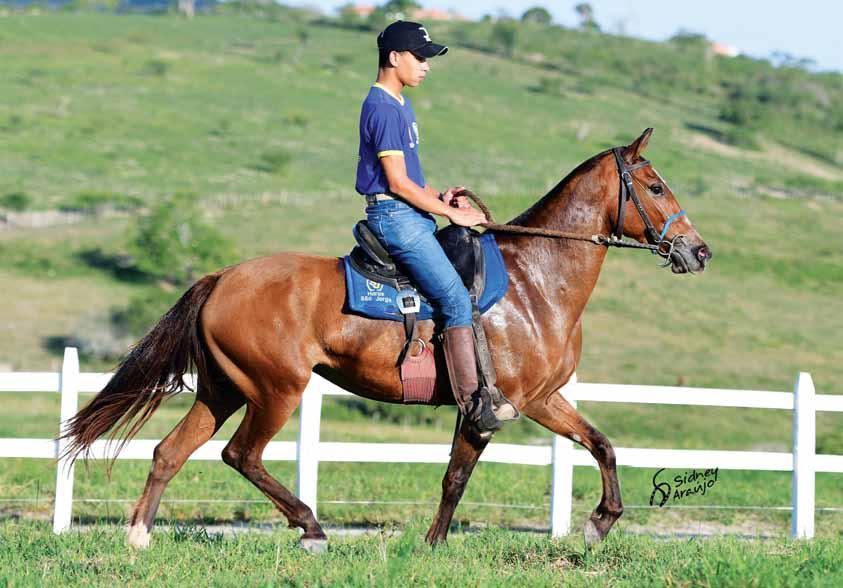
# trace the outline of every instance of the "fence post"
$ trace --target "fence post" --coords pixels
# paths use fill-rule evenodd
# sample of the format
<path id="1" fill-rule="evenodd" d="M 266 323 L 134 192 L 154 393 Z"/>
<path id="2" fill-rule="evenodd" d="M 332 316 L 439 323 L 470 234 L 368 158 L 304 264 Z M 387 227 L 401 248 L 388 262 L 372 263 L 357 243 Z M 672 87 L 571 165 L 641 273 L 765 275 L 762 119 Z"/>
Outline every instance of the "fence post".
<path id="1" fill-rule="evenodd" d="M 792 521 L 791 534 L 792 538 L 809 539 L 814 537 L 815 509 L 815 454 L 816 438 L 815 431 L 816 423 L 815 390 L 811 375 L 805 372 L 800 372 L 797 378 L 794 391 L 793 434 Z"/>
<path id="2" fill-rule="evenodd" d="M 559 435 L 554 435 L 552 445 L 552 477 L 551 500 L 551 537 L 558 537 L 570 533 L 572 514 L 573 453 L 574 449 L 571 441 Z M 578 379 L 574 372 L 566 385 L 557 392 L 561 394 L 563 390 L 574 390 Z M 576 409 L 576 400 L 567 399 L 572 406 Z"/>
<path id="3" fill-rule="evenodd" d="M 319 455 L 319 444 L 322 398 L 321 388 L 312 378 L 303 395 L 300 405 L 299 426 L 297 445 L 297 497 L 310 507 L 315 517 L 317 512 L 317 490 Z"/>
<path id="4" fill-rule="evenodd" d="M 65 459 L 60 458 L 69 442 L 67 439 L 59 439 L 57 446 L 57 472 L 55 492 L 53 532 L 59 534 L 70 528 L 72 515 L 73 488 L 74 482 L 74 466 Z M 64 434 L 66 421 L 75 416 L 78 406 L 78 388 L 79 362 L 77 349 L 73 347 L 65 347 L 59 386 L 60 398 L 60 421 L 59 428 L 60 434 Z"/>

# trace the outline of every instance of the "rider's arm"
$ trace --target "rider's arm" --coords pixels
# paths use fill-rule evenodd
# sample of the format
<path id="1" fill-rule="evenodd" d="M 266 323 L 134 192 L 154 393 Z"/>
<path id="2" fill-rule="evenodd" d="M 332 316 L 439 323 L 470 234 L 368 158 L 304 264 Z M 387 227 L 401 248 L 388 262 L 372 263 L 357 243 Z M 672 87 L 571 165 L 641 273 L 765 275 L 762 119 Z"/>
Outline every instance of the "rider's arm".
<path id="1" fill-rule="evenodd" d="M 429 184 L 424 184 L 423 189 L 427 195 L 434 197 L 441 200 L 440 195 L 441 193 L 435 189 Z"/>
<path id="2" fill-rule="evenodd" d="M 422 187 L 408 177 L 404 157 L 397 154 L 392 154 L 380 157 L 380 162 L 383 167 L 386 176 L 390 191 L 400 196 L 410 204 L 424 211 L 450 218 L 453 209 L 437 198 L 439 193 L 429 186 Z"/>

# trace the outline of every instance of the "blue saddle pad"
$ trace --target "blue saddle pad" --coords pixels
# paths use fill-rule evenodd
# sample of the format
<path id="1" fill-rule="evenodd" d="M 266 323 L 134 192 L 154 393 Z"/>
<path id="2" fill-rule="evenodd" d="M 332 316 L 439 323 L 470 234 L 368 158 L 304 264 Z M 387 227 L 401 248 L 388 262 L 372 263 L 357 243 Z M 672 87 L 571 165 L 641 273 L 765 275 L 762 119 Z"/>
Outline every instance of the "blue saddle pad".
<path id="1" fill-rule="evenodd" d="M 343 259 L 345 269 L 348 310 L 370 318 L 403 321 L 403 317 L 398 308 L 395 301 L 398 292 L 391 286 L 369 280 L 354 269 L 346 255 Z M 487 232 L 480 237 L 484 253 L 486 283 L 478 304 L 481 314 L 488 310 L 506 294 L 508 287 L 508 274 L 499 248 L 492 234 Z M 428 301 L 421 296 L 421 309 L 418 314 L 418 319 L 433 319 L 433 309 Z"/>

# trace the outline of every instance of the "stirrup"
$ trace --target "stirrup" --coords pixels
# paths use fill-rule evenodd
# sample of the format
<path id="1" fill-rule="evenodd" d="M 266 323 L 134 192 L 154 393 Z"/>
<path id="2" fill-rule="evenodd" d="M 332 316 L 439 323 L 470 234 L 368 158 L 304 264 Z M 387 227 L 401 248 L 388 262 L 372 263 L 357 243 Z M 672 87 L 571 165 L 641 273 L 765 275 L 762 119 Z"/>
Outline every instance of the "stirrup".
<path id="1" fill-rule="evenodd" d="M 492 410 L 498 420 L 502 423 L 518 420 L 520 417 L 520 412 L 514 404 L 506 398 L 497 386 L 493 386 L 490 392 L 490 396 L 492 404 Z"/>
<path id="2" fill-rule="evenodd" d="M 501 428 L 502 424 L 501 420 L 496 416 L 493 403 L 488 389 L 484 387 L 477 390 L 472 396 L 468 407 L 464 416 L 472 427 L 483 437 L 489 436 Z"/>

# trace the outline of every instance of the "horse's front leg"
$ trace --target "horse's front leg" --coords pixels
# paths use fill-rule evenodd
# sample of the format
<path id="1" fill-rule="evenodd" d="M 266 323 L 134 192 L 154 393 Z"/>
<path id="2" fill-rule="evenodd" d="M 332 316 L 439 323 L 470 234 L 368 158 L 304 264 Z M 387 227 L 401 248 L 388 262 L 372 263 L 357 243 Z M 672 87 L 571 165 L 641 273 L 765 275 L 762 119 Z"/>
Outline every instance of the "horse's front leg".
<path id="1" fill-rule="evenodd" d="M 592 545 L 601 541 L 608 533 L 623 511 L 614 450 L 607 438 L 588 423 L 558 392 L 554 391 L 549 397 L 537 399 L 522 410 L 526 415 L 551 431 L 574 441 L 586 448 L 598 462 L 602 478 L 602 498 L 584 526 L 584 536 L 587 545 Z"/>
<path id="2" fill-rule="evenodd" d="M 445 541 L 447 536 L 454 512 L 477 462 L 489 440 L 480 440 L 470 429 L 467 422 L 463 421 L 454 447 L 452 451 L 448 468 L 442 483 L 442 497 L 436 514 L 426 537 L 426 541 L 432 545 Z"/>

